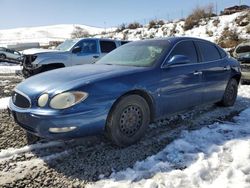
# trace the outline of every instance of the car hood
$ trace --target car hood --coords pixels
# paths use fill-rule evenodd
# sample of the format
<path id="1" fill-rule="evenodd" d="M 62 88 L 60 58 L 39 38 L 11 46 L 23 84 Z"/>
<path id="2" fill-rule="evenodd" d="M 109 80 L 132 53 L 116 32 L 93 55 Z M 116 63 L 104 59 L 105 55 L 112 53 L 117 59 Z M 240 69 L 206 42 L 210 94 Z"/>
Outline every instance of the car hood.
<path id="1" fill-rule="evenodd" d="M 32 49 L 28 49 L 23 51 L 23 55 L 31 55 L 43 53 L 57 53 L 62 51 L 56 50 L 48 49 L 34 48 Z"/>
<path id="2" fill-rule="evenodd" d="M 76 88 L 76 89 L 81 86 L 89 84 L 97 80 L 102 79 L 110 78 L 115 76 L 119 76 L 125 74 L 134 73 L 143 70 L 147 68 L 139 67 L 107 65 L 93 64 L 89 64 L 87 65 L 83 65 L 66 68 L 57 69 L 52 71 L 50 71 L 36 75 L 27 79 L 18 85 L 17 85 L 16 89 L 30 96 L 36 95 L 40 95 L 40 94 L 45 92 L 54 93 L 58 93 Z"/>

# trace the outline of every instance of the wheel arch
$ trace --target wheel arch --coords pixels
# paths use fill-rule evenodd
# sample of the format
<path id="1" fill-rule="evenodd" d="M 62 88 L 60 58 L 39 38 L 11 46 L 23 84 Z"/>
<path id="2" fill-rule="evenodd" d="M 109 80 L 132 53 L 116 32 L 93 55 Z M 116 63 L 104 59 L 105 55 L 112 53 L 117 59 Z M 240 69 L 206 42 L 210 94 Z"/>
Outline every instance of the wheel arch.
<path id="1" fill-rule="evenodd" d="M 236 74 L 232 76 L 231 79 L 235 79 L 238 83 L 239 85 L 241 78 L 241 74 Z"/>
<path id="2" fill-rule="evenodd" d="M 66 66 L 62 63 L 53 63 L 49 64 L 42 64 L 42 67 L 49 67 L 62 68 Z"/>
<path id="3" fill-rule="evenodd" d="M 153 121 L 155 117 L 155 104 L 152 96 L 147 92 L 143 90 L 139 89 L 134 89 L 136 90 L 132 90 L 127 92 L 122 95 L 117 99 L 115 101 L 112 105 L 111 110 L 110 108 L 108 115 L 108 119 L 110 116 L 110 115 L 114 109 L 114 108 L 121 99 L 127 96 L 132 95 L 138 95 L 145 99 L 148 105 L 149 105 L 150 111 L 150 122 L 154 122 Z"/>

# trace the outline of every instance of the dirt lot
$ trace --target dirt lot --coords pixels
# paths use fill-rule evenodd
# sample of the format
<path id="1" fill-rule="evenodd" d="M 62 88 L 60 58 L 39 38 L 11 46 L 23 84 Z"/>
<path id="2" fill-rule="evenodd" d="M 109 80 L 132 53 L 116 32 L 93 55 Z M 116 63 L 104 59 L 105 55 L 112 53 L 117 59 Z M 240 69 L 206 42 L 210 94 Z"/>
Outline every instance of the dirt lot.
<path id="1" fill-rule="evenodd" d="M 136 161 L 140 161 L 162 150 L 167 144 L 171 142 L 179 136 L 183 130 L 195 130 L 215 122 L 231 121 L 234 116 L 244 109 L 250 106 L 250 100 L 243 97 L 239 97 L 234 107 L 227 108 L 223 108 L 213 105 L 200 107 L 181 114 L 174 116 L 170 119 L 165 119 L 155 123 L 151 124 L 146 136 L 138 143 L 126 148 L 118 148 L 114 146 L 102 136 L 91 137 L 82 139 L 66 141 L 67 142 L 55 141 L 41 140 L 31 145 L 27 142 L 25 131 L 18 127 L 8 115 L 6 110 L 0 111 L 0 187 L 82 187 L 104 177 L 108 177 L 113 171 L 119 171 L 133 166 Z M 22 80 L 22 77 L 10 76 L 0 77 L 0 98 L 10 96 L 11 91 L 16 84 Z M 182 169 L 186 166 L 176 166 L 177 169 Z M 250 86 L 241 86 L 245 88 Z"/>

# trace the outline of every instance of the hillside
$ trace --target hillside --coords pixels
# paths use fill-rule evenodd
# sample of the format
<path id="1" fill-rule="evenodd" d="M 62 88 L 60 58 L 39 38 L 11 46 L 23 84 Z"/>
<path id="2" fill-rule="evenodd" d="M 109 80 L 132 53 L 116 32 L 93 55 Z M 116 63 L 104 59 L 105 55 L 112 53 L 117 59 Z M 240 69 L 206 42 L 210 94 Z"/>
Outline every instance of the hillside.
<path id="1" fill-rule="evenodd" d="M 82 25 L 71 25 L 67 24 L 63 25 L 45 26 L 39 27 L 21 28 L 4 30 L 0 30 L 0 47 L 9 44 L 25 42 L 38 42 L 43 45 L 47 45 L 51 41 L 63 41 L 71 37 L 72 32 L 74 31 L 76 27 L 80 27 L 90 35 L 92 36 L 99 37 L 111 38 L 129 40 L 137 40 L 151 38 L 155 38 L 173 36 L 190 36 L 203 38 L 220 44 L 225 48 L 229 48 L 233 47 L 238 43 L 244 40 L 250 40 L 250 11 L 242 11 L 244 12 L 235 13 L 230 15 L 216 16 L 214 17 L 201 19 L 198 24 L 191 29 L 187 30 L 184 30 L 185 21 L 181 20 L 166 22 L 163 21 L 159 22 L 155 21 L 154 25 L 148 24 L 134 29 L 124 28 L 108 28 L 110 29 L 99 28 Z"/>
<path id="2" fill-rule="evenodd" d="M 139 28 L 133 29 L 124 29 L 123 31 L 111 33 L 106 34 L 104 37 L 131 40 L 137 40 L 149 38 L 156 38 L 172 36 L 187 36 L 198 37 L 222 44 L 223 47 L 231 48 L 233 44 L 223 44 L 228 39 L 230 43 L 230 39 L 235 40 L 238 38 L 239 42 L 243 40 L 250 40 L 250 12 L 248 11 L 241 12 L 229 15 L 217 16 L 205 19 L 201 19 L 197 26 L 191 29 L 185 31 L 184 28 L 185 20 L 179 20 L 171 22 L 167 22 L 161 25 L 155 25 L 151 29 L 149 24 Z M 103 37 L 103 35 L 98 35 L 99 37 Z"/>
<path id="3" fill-rule="evenodd" d="M 71 38 L 71 34 L 74 30 L 76 27 L 80 27 L 87 32 L 92 35 L 95 34 L 99 34 L 105 31 L 105 29 L 103 28 L 92 27 L 84 25 L 64 24 L 60 25 L 44 26 L 36 27 L 18 28 L 14 29 L 0 30 L 0 46 L 5 46 L 8 44 L 22 43 L 31 42 L 38 42 L 43 45 L 43 44 L 47 44 L 51 41 L 63 41 L 66 39 Z M 111 32 L 112 27 L 106 30 Z"/>

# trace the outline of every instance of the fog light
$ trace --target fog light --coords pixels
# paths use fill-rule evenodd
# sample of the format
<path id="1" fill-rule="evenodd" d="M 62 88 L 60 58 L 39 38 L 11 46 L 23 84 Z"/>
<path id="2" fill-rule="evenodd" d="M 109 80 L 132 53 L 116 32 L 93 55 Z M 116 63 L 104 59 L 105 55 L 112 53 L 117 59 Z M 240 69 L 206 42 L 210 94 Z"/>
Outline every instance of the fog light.
<path id="1" fill-rule="evenodd" d="M 49 132 L 54 133 L 63 133 L 72 131 L 76 129 L 76 127 L 64 127 L 60 128 L 49 128 Z"/>

